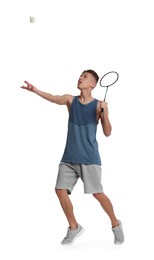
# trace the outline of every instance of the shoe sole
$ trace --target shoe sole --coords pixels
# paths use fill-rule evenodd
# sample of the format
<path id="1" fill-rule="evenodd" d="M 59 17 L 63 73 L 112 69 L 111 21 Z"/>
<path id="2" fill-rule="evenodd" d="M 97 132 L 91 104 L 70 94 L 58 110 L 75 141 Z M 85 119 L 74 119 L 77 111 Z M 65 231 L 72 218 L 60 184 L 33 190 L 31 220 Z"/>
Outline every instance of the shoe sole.
<path id="1" fill-rule="evenodd" d="M 80 232 L 76 235 L 72 241 L 64 244 L 61 242 L 62 245 L 71 245 L 76 239 L 77 238 L 81 235 L 83 234 L 84 230 L 84 228 L 82 228 Z"/>

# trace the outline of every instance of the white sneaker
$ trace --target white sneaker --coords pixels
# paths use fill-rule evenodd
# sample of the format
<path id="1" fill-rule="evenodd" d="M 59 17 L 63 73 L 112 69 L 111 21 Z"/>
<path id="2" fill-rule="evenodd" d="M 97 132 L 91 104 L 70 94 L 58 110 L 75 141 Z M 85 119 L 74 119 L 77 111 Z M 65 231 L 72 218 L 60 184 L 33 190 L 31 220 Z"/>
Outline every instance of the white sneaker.
<path id="1" fill-rule="evenodd" d="M 118 226 L 114 228 L 112 228 L 112 229 L 114 236 L 114 244 L 118 245 L 123 243 L 124 241 L 124 235 L 122 227 L 122 224 L 120 220 L 119 221 L 119 226 Z"/>
<path id="2" fill-rule="evenodd" d="M 71 230 L 69 226 L 66 236 L 61 242 L 62 245 L 71 244 L 78 236 L 82 234 L 84 230 L 82 226 L 79 224 L 78 225 L 77 229 L 73 230 Z"/>

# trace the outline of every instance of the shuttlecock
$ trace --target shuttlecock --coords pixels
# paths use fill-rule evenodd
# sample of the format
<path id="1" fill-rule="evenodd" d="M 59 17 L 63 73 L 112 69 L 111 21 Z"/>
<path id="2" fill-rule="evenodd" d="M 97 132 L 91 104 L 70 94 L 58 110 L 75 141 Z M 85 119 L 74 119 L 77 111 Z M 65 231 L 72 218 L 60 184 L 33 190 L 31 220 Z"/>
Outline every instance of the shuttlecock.
<path id="1" fill-rule="evenodd" d="M 30 21 L 31 23 L 35 23 L 36 22 L 36 18 L 32 16 L 30 16 Z"/>

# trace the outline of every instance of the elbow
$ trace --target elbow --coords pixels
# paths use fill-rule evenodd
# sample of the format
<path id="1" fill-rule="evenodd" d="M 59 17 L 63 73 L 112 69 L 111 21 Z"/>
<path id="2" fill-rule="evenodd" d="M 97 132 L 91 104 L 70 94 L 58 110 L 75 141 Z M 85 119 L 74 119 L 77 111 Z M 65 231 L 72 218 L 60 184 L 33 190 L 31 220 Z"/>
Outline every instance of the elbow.
<path id="1" fill-rule="evenodd" d="M 111 132 L 107 132 L 109 133 L 104 133 L 106 137 L 109 137 L 111 134 Z"/>
<path id="2" fill-rule="evenodd" d="M 104 131 L 104 135 L 107 137 L 109 137 L 111 135 L 112 129 L 111 129 L 107 131 Z"/>

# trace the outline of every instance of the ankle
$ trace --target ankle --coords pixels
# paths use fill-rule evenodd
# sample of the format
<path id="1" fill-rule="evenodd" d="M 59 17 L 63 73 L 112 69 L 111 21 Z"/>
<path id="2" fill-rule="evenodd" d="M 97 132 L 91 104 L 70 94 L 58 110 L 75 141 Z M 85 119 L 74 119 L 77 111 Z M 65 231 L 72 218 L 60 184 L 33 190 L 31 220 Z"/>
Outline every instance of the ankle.
<path id="1" fill-rule="evenodd" d="M 78 228 L 78 224 L 76 222 L 75 224 L 71 224 L 70 227 L 71 230 L 76 230 Z"/>
<path id="2" fill-rule="evenodd" d="M 118 226 L 119 226 L 119 221 L 117 220 L 113 222 L 112 223 L 112 228 L 114 228 Z"/>

